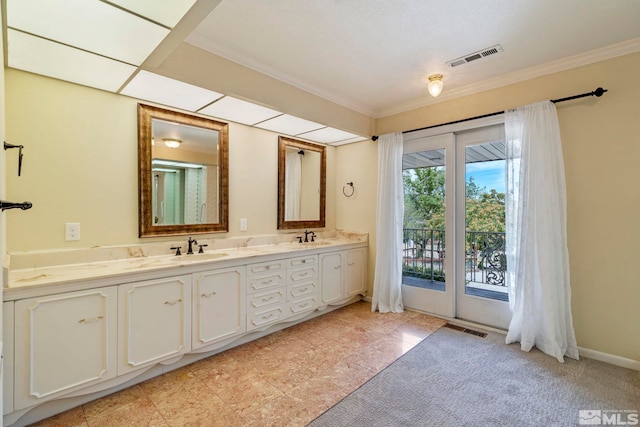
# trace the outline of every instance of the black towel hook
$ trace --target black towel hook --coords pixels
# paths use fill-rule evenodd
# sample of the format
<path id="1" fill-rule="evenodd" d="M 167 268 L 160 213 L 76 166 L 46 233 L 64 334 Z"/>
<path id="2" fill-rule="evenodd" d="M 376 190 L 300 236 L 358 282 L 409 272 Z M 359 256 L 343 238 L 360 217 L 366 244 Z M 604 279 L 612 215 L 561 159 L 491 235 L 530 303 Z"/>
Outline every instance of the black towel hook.
<path id="1" fill-rule="evenodd" d="M 4 150 L 15 148 L 19 148 L 18 161 L 18 176 L 22 175 L 21 174 L 22 163 L 23 159 L 23 155 L 22 151 L 24 147 L 23 145 L 18 145 L 10 144 L 5 141 L 4 144 Z"/>

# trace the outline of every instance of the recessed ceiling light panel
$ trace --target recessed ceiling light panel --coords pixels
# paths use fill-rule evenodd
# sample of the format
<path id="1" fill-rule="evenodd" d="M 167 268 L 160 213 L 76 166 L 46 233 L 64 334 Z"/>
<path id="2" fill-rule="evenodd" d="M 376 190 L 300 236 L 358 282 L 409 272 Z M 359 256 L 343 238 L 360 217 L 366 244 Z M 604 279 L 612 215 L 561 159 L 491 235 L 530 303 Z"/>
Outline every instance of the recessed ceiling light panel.
<path id="1" fill-rule="evenodd" d="M 110 0 L 110 2 L 166 26 L 173 28 L 195 3 L 195 0 Z"/>
<path id="2" fill-rule="evenodd" d="M 14 68 L 104 90 L 115 92 L 134 73 L 136 68 L 130 65 L 70 47 L 46 40 L 17 31 L 8 29 L 7 33 L 8 55 L 8 66 Z"/>
<path id="3" fill-rule="evenodd" d="M 280 115 L 283 113 L 268 108 L 232 97 L 227 96 L 199 111 L 200 113 L 227 120 L 248 125 L 252 125 Z"/>
<path id="4" fill-rule="evenodd" d="M 325 128 L 302 134 L 298 135 L 299 137 L 307 139 L 313 141 L 321 143 L 330 144 L 345 140 L 354 138 L 358 137 L 357 135 L 347 132 L 333 128 Z"/>
<path id="5" fill-rule="evenodd" d="M 319 129 L 325 127 L 325 126 L 293 116 L 286 114 L 282 115 L 255 125 L 257 127 L 275 132 L 293 136 Z"/>
<path id="6" fill-rule="evenodd" d="M 125 95 L 173 107 L 190 111 L 195 111 L 223 96 L 222 94 L 169 78 L 145 71 L 140 71 L 127 85 L 121 92 Z"/>
<path id="7" fill-rule="evenodd" d="M 20 30 L 25 32 L 138 66 L 145 60 L 170 31 L 166 28 L 101 1 L 75 0 L 7 0 L 7 27 Z"/>

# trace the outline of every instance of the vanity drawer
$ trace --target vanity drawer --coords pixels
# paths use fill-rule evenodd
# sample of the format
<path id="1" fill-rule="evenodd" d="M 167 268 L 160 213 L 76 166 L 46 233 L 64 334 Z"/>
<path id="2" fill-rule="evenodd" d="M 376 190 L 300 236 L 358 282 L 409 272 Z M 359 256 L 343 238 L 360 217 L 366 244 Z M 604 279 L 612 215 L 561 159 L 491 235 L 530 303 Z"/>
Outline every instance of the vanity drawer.
<path id="1" fill-rule="evenodd" d="M 313 280 L 307 282 L 290 285 L 288 287 L 287 300 L 292 301 L 305 297 L 313 296 L 317 295 L 319 287 L 318 286 L 317 280 Z"/>
<path id="2" fill-rule="evenodd" d="M 270 306 L 264 309 L 249 309 L 247 315 L 247 330 L 249 331 L 278 322 L 286 317 L 285 312 L 286 304 L 281 304 L 272 307 Z"/>
<path id="3" fill-rule="evenodd" d="M 281 288 L 258 293 L 254 294 L 249 297 L 249 307 L 252 309 L 258 309 L 269 305 L 278 304 L 284 303 L 286 301 L 285 292 L 285 288 L 281 286 Z"/>
<path id="4" fill-rule="evenodd" d="M 271 261 L 269 262 L 252 264 L 247 267 L 249 275 L 259 274 L 269 272 L 285 271 L 286 267 L 286 260 L 277 260 L 275 261 Z"/>
<path id="5" fill-rule="evenodd" d="M 301 299 L 290 303 L 289 304 L 290 313 L 293 315 L 308 311 L 314 310 L 318 305 L 318 299 L 315 295 L 308 298 Z"/>
<path id="6" fill-rule="evenodd" d="M 318 265 L 318 255 L 308 255 L 300 257 L 293 258 L 288 260 L 287 268 L 294 268 L 309 265 Z"/>
<path id="7" fill-rule="evenodd" d="M 288 280 L 287 284 L 293 284 L 302 282 L 310 280 L 318 277 L 318 265 L 311 265 L 293 269 L 288 270 Z"/>
<path id="8" fill-rule="evenodd" d="M 258 275 L 254 275 L 248 276 L 248 284 L 247 291 L 249 294 L 268 289 L 277 287 L 282 286 L 286 284 L 285 279 L 285 271 L 277 271 L 275 272 L 269 272 L 262 274 Z"/>

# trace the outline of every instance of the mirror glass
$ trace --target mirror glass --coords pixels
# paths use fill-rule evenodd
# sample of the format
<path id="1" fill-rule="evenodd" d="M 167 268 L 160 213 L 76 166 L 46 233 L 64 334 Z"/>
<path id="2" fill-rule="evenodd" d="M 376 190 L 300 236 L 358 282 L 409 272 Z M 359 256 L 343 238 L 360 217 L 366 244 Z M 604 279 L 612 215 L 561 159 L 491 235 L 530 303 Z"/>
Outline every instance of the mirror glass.
<path id="1" fill-rule="evenodd" d="M 325 227 L 326 173 L 326 147 L 281 136 L 279 136 L 279 158 L 278 165 L 279 175 L 278 198 L 278 229 Z"/>
<path id="2" fill-rule="evenodd" d="M 217 232 L 228 232 L 228 124 L 201 117 L 145 105 L 138 104 L 139 137 L 139 188 L 140 194 L 139 231 L 140 237 Z"/>

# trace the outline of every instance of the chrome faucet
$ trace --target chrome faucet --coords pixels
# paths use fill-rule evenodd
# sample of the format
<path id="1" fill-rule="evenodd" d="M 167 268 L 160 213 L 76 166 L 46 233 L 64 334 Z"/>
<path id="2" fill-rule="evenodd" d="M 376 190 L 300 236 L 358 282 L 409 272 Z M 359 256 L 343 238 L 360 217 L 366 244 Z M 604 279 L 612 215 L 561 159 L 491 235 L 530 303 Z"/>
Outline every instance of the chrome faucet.
<path id="1" fill-rule="evenodd" d="M 197 244 L 197 241 L 191 237 L 189 237 L 188 242 L 188 246 L 187 255 L 193 254 L 193 244 Z"/>

